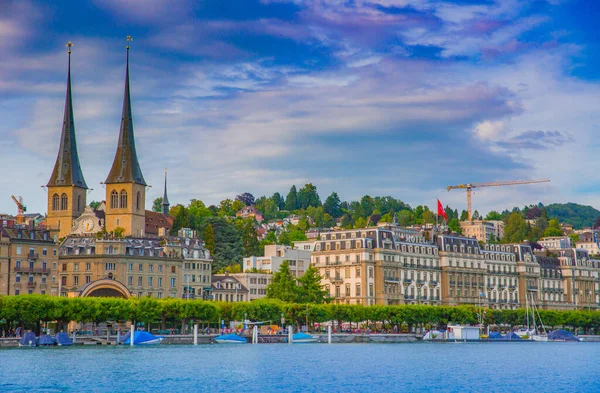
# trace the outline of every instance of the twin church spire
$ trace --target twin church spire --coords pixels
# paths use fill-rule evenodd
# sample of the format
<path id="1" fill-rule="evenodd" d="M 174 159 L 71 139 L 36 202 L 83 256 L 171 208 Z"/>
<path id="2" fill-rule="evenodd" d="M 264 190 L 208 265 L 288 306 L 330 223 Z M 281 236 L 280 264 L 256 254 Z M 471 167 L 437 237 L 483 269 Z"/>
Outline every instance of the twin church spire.
<path id="1" fill-rule="evenodd" d="M 106 229 L 109 231 L 122 226 L 127 235 L 144 235 L 145 195 L 146 183 L 142 173 L 136 151 L 131 106 L 129 75 L 129 43 L 132 37 L 128 36 L 125 83 L 121 123 L 116 153 L 109 174 L 104 183 L 106 187 Z M 83 175 L 77 150 L 71 88 L 71 49 L 73 45 L 70 41 L 67 45 L 69 55 L 68 66 L 67 89 L 63 124 L 58 154 L 52 175 L 47 184 L 48 190 L 48 221 L 50 229 L 59 229 L 61 237 L 68 234 L 75 219 L 82 213 L 86 203 L 86 192 L 88 188 Z"/>

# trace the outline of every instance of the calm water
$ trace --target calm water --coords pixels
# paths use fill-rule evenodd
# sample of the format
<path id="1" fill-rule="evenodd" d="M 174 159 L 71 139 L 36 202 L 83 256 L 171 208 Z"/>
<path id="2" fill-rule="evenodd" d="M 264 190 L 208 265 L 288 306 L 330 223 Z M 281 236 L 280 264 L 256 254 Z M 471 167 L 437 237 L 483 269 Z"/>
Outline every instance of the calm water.
<path id="1" fill-rule="evenodd" d="M 257 345 L 222 345 L 134 347 L 17 348 L 0 350 L 0 392 L 42 391 L 47 392 L 193 392 L 201 391 L 222 392 L 404 392 L 421 391 L 482 392 L 537 392 L 541 391 L 584 392 L 600 392 L 600 380 L 597 374 L 600 361 L 600 344 L 588 343 L 491 343 L 469 344 L 414 343 L 410 344 L 337 344 L 289 345 L 285 344 Z"/>

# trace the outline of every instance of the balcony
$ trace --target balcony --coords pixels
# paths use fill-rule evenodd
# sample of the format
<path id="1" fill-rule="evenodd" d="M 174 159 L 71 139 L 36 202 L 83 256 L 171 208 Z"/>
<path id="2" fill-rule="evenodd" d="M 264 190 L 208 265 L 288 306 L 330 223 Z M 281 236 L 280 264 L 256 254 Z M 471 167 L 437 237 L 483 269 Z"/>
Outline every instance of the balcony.
<path id="1" fill-rule="evenodd" d="M 538 287 L 537 286 L 529 285 L 527 287 L 528 290 L 533 290 L 537 291 L 538 289 Z"/>
<path id="2" fill-rule="evenodd" d="M 433 301 L 438 301 L 440 300 L 439 296 L 432 296 L 431 299 Z"/>
<path id="3" fill-rule="evenodd" d="M 517 286 L 515 285 L 509 285 L 509 289 L 517 289 Z"/>
<path id="4" fill-rule="evenodd" d="M 412 281 L 411 279 L 403 279 L 403 283 L 405 284 L 409 284 L 413 282 Z"/>
<path id="5" fill-rule="evenodd" d="M 462 286 L 463 285 L 463 281 L 458 281 L 458 286 Z"/>
<path id="6" fill-rule="evenodd" d="M 343 281 L 343 279 L 341 277 L 337 276 L 335 277 L 330 277 L 329 280 L 331 283 L 342 283 Z"/>
<path id="7" fill-rule="evenodd" d="M 519 301 L 517 300 L 511 300 L 510 303 L 515 304 L 519 304 Z"/>
<path id="8" fill-rule="evenodd" d="M 31 289 L 35 288 L 37 284 L 36 282 L 27 282 L 27 287 Z"/>
<path id="9" fill-rule="evenodd" d="M 399 278 L 393 277 L 384 277 L 384 281 L 386 282 L 395 283 L 399 283 Z"/>
<path id="10" fill-rule="evenodd" d="M 493 289 L 494 287 L 494 285 L 492 284 L 488 284 L 487 287 L 489 289 Z"/>
<path id="11" fill-rule="evenodd" d="M 405 299 L 408 300 L 414 300 L 415 298 L 415 296 L 413 295 L 409 295 L 405 296 Z"/>
<path id="12" fill-rule="evenodd" d="M 471 286 L 473 287 L 477 287 L 478 283 L 476 282 L 471 282 Z"/>
<path id="13" fill-rule="evenodd" d="M 425 283 L 425 281 L 423 280 L 416 280 L 416 283 L 419 285 L 424 285 Z"/>
<path id="14" fill-rule="evenodd" d="M 39 254 L 37 253 L 33 253 L 31 252 L 27 254 L 27 258 L 31 260 L 37 260 L 39 258 Z"/>
<path id="15" fill-rule="evenodd" d="M 505 303 L 509 302 L 505 299 L 501 299 L 497 301 L 500 303 Z"/>
<path id="16" fill-rule="evenodd" d="M 428 300 L 428 297 L 426 296 L 417 296 L 417 299 L 420 300 Z"/>
<path id="17" fill-rule="evenodd" d="M 14 267 L 14 272 L 19 273 L 34 273 L 49 274 L 51 269 L 47 268 L 33 268 L 27 267 L 21 266 L 23 267 Z"/>
<path id="18" fill-rule="evenodd" d="M 434 280 L 433 280 L 429 282 L 431 284 L 429 285 L 436 286 L 438 285 L 438 282 Z"/>
<path id="19" fill-rule="evenodd" d="M 456 281 L 449 281 L 450 285 L 455 285 L 456 283 Z"/>

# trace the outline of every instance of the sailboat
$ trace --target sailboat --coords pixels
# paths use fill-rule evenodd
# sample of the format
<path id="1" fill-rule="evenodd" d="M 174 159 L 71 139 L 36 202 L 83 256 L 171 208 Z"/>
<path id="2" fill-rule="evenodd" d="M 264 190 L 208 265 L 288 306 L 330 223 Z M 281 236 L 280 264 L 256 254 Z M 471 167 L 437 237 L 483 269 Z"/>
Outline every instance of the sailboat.
<path id="1" fill-rule="evenodd" d="M 538 310 L 535 304 L 534 297 L 531 293 L 531 310 L 533 326 L 533 333 L 530 337 L 533 341 L 540 342 L 548 342 L 548 336 L 544 326 Z M 536 322 L 536 314 L 539 321 L 539 326 L 541 326 L 541 331 L 538 330 L 538 325 Z M 529 306 L 527 311 L 529 315 Z"/>

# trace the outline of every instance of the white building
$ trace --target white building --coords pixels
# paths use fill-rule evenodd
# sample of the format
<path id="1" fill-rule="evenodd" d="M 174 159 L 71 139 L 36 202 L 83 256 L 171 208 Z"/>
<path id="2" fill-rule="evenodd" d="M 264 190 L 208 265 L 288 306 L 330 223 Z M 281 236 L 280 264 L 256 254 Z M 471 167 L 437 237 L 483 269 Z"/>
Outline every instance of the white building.
<path id="1" fill-rule="evenodd" d="M 567 236 L 555 236 L 551 237 L 545 237 L 539 240 L 538 242 L 543 248 L 548 249 L 564 249 L 572 247 L 571 239 Z"/>
<path id="2" fill-rule="evenodd" d="M 264 298 L 266 295 L 266 287 L 271 283 L 272 273 L 236 273 L 230 275 L 235 277 L 242 285 L 248 289 L 249 293 L 248 300 L 252 301 L 258 299 Z"/>
<path id="3" fill-rule="evenodd" d="M 292 247 L 283 245 L 267 245 L 265 248 L 265 257 L 252 256 L 243 259 L 243 272 L 250 272 L 254 270 L 259 270 L 265 273 L 273 273 L 278 271 L 284 261 L 288 261 L 291 273 L 296 277 L 301 277 L 305 272 L 309 265 L 310 261 L 311 251 L 293 249 Z"/>
<path id="4" fill-rule="evenodd" d="M 307 240 L 305 241 L 297 241 L 293 243 L 293 248 L 297 250 L 309 251 L 310 252 L 314 251 L 315 246 L 316 242 L 313 240 Z"/>

